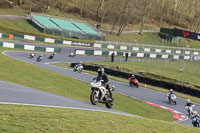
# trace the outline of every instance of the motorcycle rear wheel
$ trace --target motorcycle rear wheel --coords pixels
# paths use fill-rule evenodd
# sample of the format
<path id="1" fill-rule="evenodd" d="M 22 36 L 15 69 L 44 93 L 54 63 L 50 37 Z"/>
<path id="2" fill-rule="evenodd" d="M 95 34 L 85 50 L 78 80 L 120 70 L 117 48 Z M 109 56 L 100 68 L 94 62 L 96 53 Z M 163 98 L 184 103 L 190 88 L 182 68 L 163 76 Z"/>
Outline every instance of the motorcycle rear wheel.
<path id="1" fill-rule="evenodd" d="M 107 101 L 106 104 L 107 109 L 108 108 L 112 108 L 114 104 L 113 105 L 113 101 Z"/>

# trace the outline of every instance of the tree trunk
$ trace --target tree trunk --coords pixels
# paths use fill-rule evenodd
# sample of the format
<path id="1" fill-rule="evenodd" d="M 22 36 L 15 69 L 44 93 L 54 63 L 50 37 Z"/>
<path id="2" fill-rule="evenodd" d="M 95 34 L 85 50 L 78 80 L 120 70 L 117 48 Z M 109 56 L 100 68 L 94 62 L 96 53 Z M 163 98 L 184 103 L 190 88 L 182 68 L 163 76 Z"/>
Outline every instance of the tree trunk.
<path id="1" fill-rule="evenodd" d="M 103 14 L 101 18 L 100 25 L 101 26 L 104 20 L 105 15 L 107 11 L 107 8 L 105 8 Z"/>
<path id="2" fill-rule="evenodd" d="M 85 0 L 80 0 L 80 12 L 81 16 L 83 13 L 83 11 L 85 7 Z"/>
<path id="3" fill-rule="evenodd" d="M 142 17 L 141 26 L 139 34 L 142 35 L 144 24 L 144 20 L 145 16 L 143 15 Z"/>

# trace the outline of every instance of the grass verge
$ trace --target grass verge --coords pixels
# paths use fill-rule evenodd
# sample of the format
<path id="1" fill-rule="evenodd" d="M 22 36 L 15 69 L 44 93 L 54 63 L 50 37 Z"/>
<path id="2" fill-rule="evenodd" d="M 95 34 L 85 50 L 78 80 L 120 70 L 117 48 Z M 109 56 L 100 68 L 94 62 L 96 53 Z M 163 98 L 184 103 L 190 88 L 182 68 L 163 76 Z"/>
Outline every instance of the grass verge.
<path id="1" fill-rule="evenodd" d="M 23 133 L 30 132 L 28 133 L 43 132 L 47 132 L 51 133 L 60 132 L 77 132 L 86 133 L 91 132 L 100 133 L 105 132 L 120 133 L 124 132 L 129 133 L 159 133 L 163 132 L 168 133 L 178 133 L 187 132 L 198 133 L 199 129 L 183 125 L 177 124 L 144 118 L 138 118 L 132 117 L 113 114 L 99 112 L 87 111 L 68 109 L 51 108 L 41 107 L 26 106 L 16 105 L 2 105 L 1 103 L 0 108 L 0 132 L 18 132 Z"/>

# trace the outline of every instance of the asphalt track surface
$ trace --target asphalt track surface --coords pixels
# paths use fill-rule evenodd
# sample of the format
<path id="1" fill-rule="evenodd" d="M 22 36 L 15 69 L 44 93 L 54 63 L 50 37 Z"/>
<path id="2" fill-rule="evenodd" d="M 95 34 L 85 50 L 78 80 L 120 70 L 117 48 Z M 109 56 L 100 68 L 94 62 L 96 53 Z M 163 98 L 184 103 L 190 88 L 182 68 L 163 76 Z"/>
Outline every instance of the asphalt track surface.
<path id="1" fill-rule="evenodd" d="M 23 86 L 18 87 L 18 86 L 14 84 L 14 86 L 9 88 L 10 83 L 5 83 L 5 85 L 0 87 L 4 87 L 3 92 L 5 93 L 0 93 L 0 102 L 16 102 L 29 104 L 42 104 L 56 106 L 60 106 L 71 107 L 75 106 L 75 108 L 94 109 L 105 111 L 109 111 L 114 113 L 118 113 L 130 115 L 130 114 L 125 113 L 111 109 L 91 105 L 91 104 L 68 98 L 59 96 L 45 92 L 30 88 L 27 90 L 27 88 L 25 89 L 19 89 Z M 31 59 L 28 58 L 30 53 L 31 52 L 12 52 L 10 51 L 4 52 L 4 54 L 13 58 L 27 62 L 47 69 L 53 71 L 78 79 L 82 81 L 90 83 L 95 76 L 87 73 L 76 73 L 69 69 L 64 68 L 48 64 L 51 62 L 78 62 L 82 61 L 84 62 L 101 60 L 105 60 L 105 58 L 103 57 L 89 56 L 78 56 L 78 55 L 73 58 L 68 57 L 68 56 L 72 50 L 71 46 L 69 50 L 65 49 L 65 52 L 60 53 L 62 54 L 58 54 L 51 60 L 48 59 L 48 58 L 50 54 L 43 54 L 43 60 L 40 62 L 36 62 L 36 58 L 37 56 L 38 57 L 40 53 L 36 53 L 36 57 L 35 58 Z M 111 79 L 111 84 L 115 86 L 117 92 L 145 101 L 146 101 L 159 105 L 169 108 L 173 109 L 186 114 L 187 113 L 185 107 L 186 100 L 181 98 L 177 98 L 177 105 L 173 105 L 168 103 L 168 101 L 166 97 L 166 94 L 159 92 L 146 88 L 141 87 L 137 88 L 133 88 L 128 85 L 128 82 L 127 84 L 120 82 L 112 80 Z M 179 122 L 180 123 L 188 125 L 191 125 L 191 121 L 189 118 L 188 120 Z M 198 104 L 194 104 L 196 105 L 195 109 L 196 111 L 200 112 L 200 105 Z M 38 100 L 34 97 L 38 94 L 38 95 L 41 95 L 42 100 Z M 10 99 L 8 99 L 7 95 L 9 94 Z M 26 91 L 30 90 L 32 92 L 30 93 Z M 58 103 L 57 101 L 57 97 L 60 97 L 58 98 Z M 73 101 L 77 103 L 70 102 Z"/>

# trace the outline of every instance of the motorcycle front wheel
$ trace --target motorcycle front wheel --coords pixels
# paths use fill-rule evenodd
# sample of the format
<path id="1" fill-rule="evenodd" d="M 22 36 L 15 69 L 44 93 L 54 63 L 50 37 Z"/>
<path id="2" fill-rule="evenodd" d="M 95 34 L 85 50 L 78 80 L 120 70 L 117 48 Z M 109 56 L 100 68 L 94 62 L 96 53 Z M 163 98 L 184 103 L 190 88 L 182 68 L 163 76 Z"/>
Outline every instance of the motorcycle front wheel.
<path id="1" fill-rule="evenodd" d="M 98 97 L 96 97 L 96 91 L 92 91 L 90 96 L 90 100 L 93 105 L 96 105 L 98 102 Z"/>

